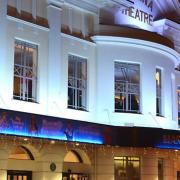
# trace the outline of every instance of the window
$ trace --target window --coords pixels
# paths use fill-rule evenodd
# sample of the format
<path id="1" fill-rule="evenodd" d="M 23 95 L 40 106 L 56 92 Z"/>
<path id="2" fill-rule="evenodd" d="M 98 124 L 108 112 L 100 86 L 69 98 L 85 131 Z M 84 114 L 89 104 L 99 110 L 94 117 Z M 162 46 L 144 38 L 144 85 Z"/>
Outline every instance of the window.
<path id="1" fill-rule="evenodd" d="M 32 154 L 29 150 L 30 149 L 25 148 L 27 147 L 21 146 L 17 146 L 19 147 L 16 147 L 12 150 L 10 156 L 9 154 L 9 159 L 13 159 L 26 160 L 34 160 L 34 158 Z"/>
<path id="2" fill-rule="evenodd" d="M 162 74 L 160 69 L 156 69 L 156 115 L 158 116 L 162 116 L 162 104 L 161 106 L 162 102 L 162 82 L 161 78 Z"/>
<path id="3" fill-rule="evenodd" d="M 139 113 L 140 111 L 140 66 L 136 64 L 123 63 L 119 62 L 115 62 L 115 112 L 126 112 Z"/>
<path id="4" fill-rule="evenodd" d="M 177 171 L 177 180 L 180 180 L 180 171 Z"/>
<path id="5" fill-rule="evenodd" d="M 163 163 L 164 165 L 163 161 L 164 162 L 162 158 L 159 158 L 158 161 L 158 180 L 163 180 L 164 179 L 163 176 L 163 165 L 164 167 Z"/>
<path id="6" fill-rule="evenodd" d="M 36 98 L 37 78 L 37 46 L 18 40 L 16 40 L 15 43 L 14 63 L 14 83 L 13 98 L 15 99 L 33 102 L 36 102 Z"/>
<path id="7" fill-rule="evenodd" d="M 32 180 L 32 171 L 28 171 L 14 170 L 7 170 L 7 180 Z"/>
<path id="8" fill-rule="evenodd" d="M 69 162 L 78 163 L 82 163 L 83 162 L 81 156 L 80 157 L 79 153 L 75 152 L 77 151 L 72 150 L 70 151 L 66 154 L 66 155 L 64 159 L 64 162 Z"/>
<path id="9" fill-rule="evenodd" d="M 116 157 L 114 158 L 115 172 L 115 180 L 140 180 L 140 158 L 138 157 L 134 157 L 122 156 L 120 157 Z"/>
<path id="10" fill-rule="evenodd" d="M 84 153 L 79 151 L 71 150 L 72 151 L 68 151 L 64 158 L 64 162 L 63 166 L 68 168 L 64 168 L 64 170 L 66 171 L 62 172 L 62 180 L 89 180 L 89 174 L 85 174 L 87 173 L 83 171 L 82 166 L 83 168 L 82 163 L 87 165 L 91 163 L 88 163 L 89 159 L 88 157 L 84 156 L 85 155 Z M 79 171 L 74 172 L 73 167 L 76 167 L 76 170 L 80 169 L 79 170 Z"/>
<path id="11" fill-rule="evenodd" d="M 87 61 L 86 59 L 71 55 L 69 55 L 68 60 L 68 108 L 76 109 L 81 110 L 86 110 L 86 103 L 87 85 Z"/>
<path id="12" fill-rule="evenodd" d="M 180 127 L 180 88 L 179 86 L 177 90 L 178 100 L 178 123 Z"/>

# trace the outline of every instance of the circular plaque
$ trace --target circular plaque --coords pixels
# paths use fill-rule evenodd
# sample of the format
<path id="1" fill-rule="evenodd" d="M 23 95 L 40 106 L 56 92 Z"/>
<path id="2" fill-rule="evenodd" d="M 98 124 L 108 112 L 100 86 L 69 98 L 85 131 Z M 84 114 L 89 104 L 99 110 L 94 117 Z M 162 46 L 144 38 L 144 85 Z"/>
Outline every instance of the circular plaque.
<path id="1" fill-rule="evenodd" d="M 50 165 L 50 169 L 51 171 L 55 171 L 56 169 L 56 164 L 52 162 Z"/>

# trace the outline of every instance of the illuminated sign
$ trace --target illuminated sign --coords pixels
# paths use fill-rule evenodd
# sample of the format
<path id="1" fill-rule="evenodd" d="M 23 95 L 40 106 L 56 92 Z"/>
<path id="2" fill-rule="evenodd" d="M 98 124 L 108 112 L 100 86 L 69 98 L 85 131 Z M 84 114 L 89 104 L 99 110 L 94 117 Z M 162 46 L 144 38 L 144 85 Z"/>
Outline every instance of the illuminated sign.
<path id="1" fill-rule="evenodd" d="M 32 137 L 41 138 L 53 139 L 65 141 L 81 142 L 85 143 L 102 144 L 115 146 L 134 147 L 147 147 L 171 149 L 180 149 L 180 131 L 168 130 L 157 128 L 133 127 L 122 127 L 102 125 L 98 124 L 85 122 L 74 120 L 67 119 L 48 116 L 27 113 L 15 111 L 0 109 L 0 134 L 6 134 L 11 135 Z"/>
<path id="2" fill-rule="evenodd" d="M 152 31 L 153 29 L 152 25 L 153 23 L 154 16 L 153 15 L 153 0 L 133 0 L 132 2 L 132 6 L 127 8 L 123 8 L 118 11 L 115 16 L 115 23 L 117 24 L 121 24 L 130 26 L 137 27 L 148 30 Z"/>
<path id="3" fill-rule="evenodd" d="M 100 126 L 96 124 L 79 122 L 66 119 L 47 116 L 38 115 L 34 114 L 20 112 L 14 111 L 4 110 L 0 109 L 0 133 L 4 134 L 13 135 L 26 136 L 44 138 L 62 140 L 68 141 L 83 142 L 89 143 L 100 144 L 106 143 L 106 140 L 108 136 L 107 134 L 106 136 L 107 128 L 100 128 Z"/>
<path id="4" fill-rule="evenodd" d="M 175 133 L 177 134 L 173 134 L 167 133 L 169 134 L 164 134 L 162 138 L 162 141 L 156 145 L 156 147 L 170 149 L 180 149 L 180 132 L 179 134 Z"/>

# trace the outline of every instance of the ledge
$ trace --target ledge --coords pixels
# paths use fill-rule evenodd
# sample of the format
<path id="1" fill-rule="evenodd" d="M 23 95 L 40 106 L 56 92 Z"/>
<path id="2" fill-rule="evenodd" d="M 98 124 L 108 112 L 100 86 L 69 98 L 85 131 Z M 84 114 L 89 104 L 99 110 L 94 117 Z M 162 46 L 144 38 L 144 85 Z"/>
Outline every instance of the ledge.
<path id="1" fill-rule="evenodd" d="M 148 41 L 157 43 L 163 45 L 164 45 L 170 48 L 174 49 L 174 45 L 172 41 L 167 38 L 156 33 L 143 30 L 129 27 L 122 26 L 104 25 L 99 25 L 98 29 L 96 31 L 95 29 L 94 35 L 101 36 L 110 36 L 123 37 L 136 39 Z"/>
<path id="2" fill-rule="evenodd" d="M 107 36 L 99 35 L 96 35 L 91 37 L 91 39 L 97 44 L 103 44 L 108 45 L 106 44 L 115 45 L 124 45 L 136 47 L 141 47 L 144 49 L 152 50 L 155 52 L 163 54 L 166 56 L 168 56 L 174 63 L 174 65 L 176 68 L 180 61 L 180 57 L 178 52 L 177 52 L 171 47 L 165 46 L 164 44 L 151 41 L 134 38 L 120 36 L 106 35 Z"/>
<path id="3" fill-rule="evenodd" d="M 25 11 L 21 11 L 21 13 L 18 13 L 17 9 L 16 8 L 11 6 L 7 6 L 7 15 L 12 17 L 20 19 L 24 21 L 28 22 L 44 27 L 49 28 L 48 21 L 48 20 L 42 17 L 37 16 L 36 19 L 34 19 L 31 13 Z"/>

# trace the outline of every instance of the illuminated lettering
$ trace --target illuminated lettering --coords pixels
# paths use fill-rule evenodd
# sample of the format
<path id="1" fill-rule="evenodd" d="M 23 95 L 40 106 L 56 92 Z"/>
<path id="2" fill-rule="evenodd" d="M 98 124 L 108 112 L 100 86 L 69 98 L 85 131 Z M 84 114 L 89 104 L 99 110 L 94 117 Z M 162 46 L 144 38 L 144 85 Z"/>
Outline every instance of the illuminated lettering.
<path id="1" fill-rule="evenodd" d="M 132 18 L 140 21 L 144 23 L 152 26 L 153 19 L 153 15 L 149 13 L 145 12 L 141 9 L 139 8 L 141 7 L 136 8 L 134 7 L 130 7 L 126 9 L 124 9 L 122 10 L 122 14 L 126 15 Z M 144 4 L 151 10 L 148 10 L 152 12 L 153 8 L 153 1 L 151 0 L 152 1 L 146 0 L 138 0 L 140 1 Z"/>
<path id="2" fill-rule="evenodd" d="M 140 21 L 141 20 L 138 9 L 135 14 L 135 19 L 138 19 Z"/>
<path id="3" fill-rule="evenodd" d="M 168 144 L 180 144 L 180 135 L 163 135 L 163 143 Z"/>
<path id="4" fill-rule="evenodd" d="M 152 13 L 153 7 L 153 1 L 152 1 L 148 4 L 148 8 L 152 9 L 151 10 Z"/>
<path id="5" fill-rule="evenodd" d="M 134 15 L 134 9 L 135 8 L 131 7 L 129 9 L 129 16 L 133 18 L 134 18 L 133 13 Z"/>
<path id="6" fill-rule="evenodd" d="M 148 14 L 144 12 L 144 23 L 148 23 L 149 22 L 149 18 Z"/>
<path id="7" fill-rule="evenodd" d="M 152 15 L 145 12 L 141 10 L 137 9 L 133 8 L 135 7 L 130 7 L 129 9 L 125 9 L 121 12 L 126 15 L 127 15 L 132 18 L 137 19 L 140 21 L 150 25 L 152 25 L 153 20 L 153 16 Z"/>
<path id="8" fill-rule="evenodd" d="M 152 1 L 144 0 L 139 0 L 146 5 L 150 10 L 151 8 L 151 13 L 153 9 L 153 1 L 151 0 Z"/>

